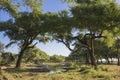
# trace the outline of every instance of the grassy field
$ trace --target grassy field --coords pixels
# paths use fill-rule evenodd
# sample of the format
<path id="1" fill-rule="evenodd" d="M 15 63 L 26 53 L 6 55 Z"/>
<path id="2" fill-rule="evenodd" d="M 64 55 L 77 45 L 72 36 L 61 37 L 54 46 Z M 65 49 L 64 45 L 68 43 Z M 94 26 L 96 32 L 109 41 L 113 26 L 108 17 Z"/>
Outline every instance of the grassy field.
<path id="1" fill-rule="evenodd" d="M 88 66 L 82 65 L 80 67 L 76 67 L 75 69 L 67 71 L 68 72 L 55 72 L 51 74 L 48 74 L 48 72 L 40 72 L 36 71 L 36 66 L 34 65 L 30 65 L 32 66 L 23 66 L 23 68 L 19 70 L 15 69 L 11 67 L 3 70 L 0 70 L 0 80 L 120 80 L 120 67 L 116 65 L 99 65 L 97 69 L 98 70 L 94 70 L 92 67 Z"/>

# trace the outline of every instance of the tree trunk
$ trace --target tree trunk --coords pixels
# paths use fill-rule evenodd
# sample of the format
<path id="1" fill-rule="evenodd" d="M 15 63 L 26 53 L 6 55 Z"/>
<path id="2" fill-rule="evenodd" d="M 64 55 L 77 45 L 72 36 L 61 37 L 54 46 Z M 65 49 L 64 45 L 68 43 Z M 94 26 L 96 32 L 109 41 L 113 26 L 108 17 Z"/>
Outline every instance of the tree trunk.
<path id="1" fill-rule="evenodd" d="M 88 51 L 90 52 L 90 55 L 91 65 L 96 67 L 97 66 L 94 54 L 92 50 Z"/>
<path id="2" fill-rule="evenodd" d="M 99 64 L 99 59 L 95 59 L 97 60 L 97 64 Z"/>
<path id="3" fill-rule="evenodd" d="M 18 56 L 18 60 L 17 60 L 15 68 L 18 68 L 18 70 L 21 66 L 22 57 L 24 53 L 24 52 L 26 49 L 26 47 L 22 48 Z"/>
<path id="4" fill-rule="evenodd" d="M 106 56 L 106 57 L 107 64 L 111 64 L 110 63 L 108 56 Z"/>
<path id="5" fill-rule="evenodd" d="M 111 63 L 113 63 L 113 60 L 111 56 Z"/>
<path id="6" fill-rule="evenodd" d="M 117 51 L 118 57 L 118 61 L 117 65 L 120 66 L 120 59 L 119 48 L 117 46 Z"/>
<path id="7" fill-rule="evenodd" d="M 94 36 L 95 35 L 91 34 L 90 47 L 91 47 L 89 51 L 90 55 L 91 63 L 92 66 L 97 67 L 97 66 L 94 54 Z"/>
<path id="8" fill-rule="evenodd" d="M 101 65 L 103 63 L 102 59 L 100 59 L 101 61 Z"/>
<path id="9" fill-rule="evenodd" d="M 20 68 L 21 64 L 22 58 L 24 52 L 25 51 L 21 50 L 18 56 L 18 58 L 15 68 Z"/>
<path id="10" fill-rule="evenodd" d="M 118 57 L 118 63 L 117 63 L 119 67 L 120 65 L 120 57 Z"/>

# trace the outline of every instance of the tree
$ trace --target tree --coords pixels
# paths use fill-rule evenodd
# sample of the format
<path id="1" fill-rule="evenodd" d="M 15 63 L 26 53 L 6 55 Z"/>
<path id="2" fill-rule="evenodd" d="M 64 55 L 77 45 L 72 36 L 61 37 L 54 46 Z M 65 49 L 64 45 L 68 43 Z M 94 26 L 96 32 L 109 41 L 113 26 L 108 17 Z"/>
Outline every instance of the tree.
<path id="1" fill-rule="evenodd" d="M 79 46 L 79 44 L 82 44 L 83 47 L 87 48 L 89 52 L 91 63 L 92 66 L 97 66 L 94 53 L 94 42 L 95 40 L 100 38 L 104 38 L 108 37 L 107 35 L 103 35 L 105 29 L 106 30 L 113 30 L 114 27 L 118 25 L 118 24 L 115 23 L 119 21 L 118 18 L 120 14 L 119 10 L 119 6 L 116 3 L 116 2 L 109 0 L 104 1 L 100 0 L 78 0 L 74 2 L 76 2 L 76 5 L 72 6 L 70 11 L 71 11 L 72 16 L 69 17 L 72 17 L 72 21 L 71 24 L 73 25 L 68 24 L 70 25 L 67 24 L 69 22 L 65 22 L 67 20 L 63 20 L 64 22 L 65 24 L 62 24 L 62 26 L 66 26 L 67 25 L 66 31 L 64 32 L 62 32 L 62 38 L 60 33 L 56 31 L 57 35 L 57 40 L 60 42 L 64 43 L 71 51 L 76 51 L 70 48 L 71 44 L 71 43 L 76 46 Z M 67 29 L 70 29 L 71 28 L 71 32 L 70 30 L 67 36 L 66 35 Z M 78 47 L 76 48 L 79 48 L 75 50 L 80 50 L 78 49 L 82 46 Z M 65 19 L 69 19 L 65 16 L 64 17 Z M 73 35 L 70 34 L 73 32 Z M 61 27 L 60 25 L 59 27 Z M 72 26 L 72 28 L 70 27 Z"/>
<path id="2" fill-rule="evenodd" d="M 102 59 L 106 59 L 106 61 L 109 65 L 110 64 L 109 57 L 110 59 L 112 50 L 110 48 L 112 47 L 108 47 L 108 45 L 106 43 L 99 40 L 97 40 L 95 44 L 95 48 L 96 46 L 95 50 L 96 54 L 95 55 L 97 62 L 99 63 L 98 59 L 99 61 L 100 59 L 102 64 Z"/>
<path id="3" fill-rule="evenodd" d="M 53 62 L 63 62 L 65 59 L 65 57 L 60 55 L 54 55 L 50 57 L 50 60 Z"/>
<path id="4" fill-rule="evenodd" d="M 25 6 L 26 4 L 29 8 L 30 6 L 31 11 L 29 12 L 19 12 L 17 13 L 17 17 L 15 17 L 13 16 L 15 20 L 13 21 L 10 20 L 5 22 L 2 22 L 2 25 L 1 25 L 3 29 L 4 32 L 5 30 L 5 34 L 9 37 L 11 42 L 6 46 L 8 46 L 14 43 L 17 43 L 20 48 L 20 53 L 19 51 L 18 59 L 16 64 L 16 68 L 20 68 L 22 57 L 25 51 L 30 48 L 32 48 L 38 43 L 36 43 L 32 45 L 30 44 L 32 44 L 34 40 L 39 40 L 39 42 L 45 42 L 45 40 L 49 40 L 45 38 L 45 33 L 42 28 L 43 28 L 42 25 L 44 21 L 42 20 L 45 19 L 41 16 L 43 16 L 41 9 L 40 10 L 41 6 L 41 4 L 38 4 L 42 1 L 40 0 L 36 0 L 38 1 L 34 0 L 34 1 L 32 0 L 29 1 L 25 0 Z M 34 3 L 31 2 L 33 1 Z M 40 6 L 36 6 L 39 5 L 40 5 Z"/>
<path id="5" fill-rule="evenodd" d="M 42 21 L 40 17 L 42 15 L 38 13 L 38 15 L 39 17 L 34 16 L 34 13 L 20 13 L 20 17 L 16 18 L 15 23 L 11 24 L 13 25 L 9 27 L 10 28 L 6 30 L 6 36 L 7 34 L 11 41 L 10 44 L 11 46 L 11 43 L 17 43 L 19 45 L 20 49 L 19 56 L 18 54 L 18 59 L 16 64 L 16 68 L 20 68 L 20 65 L 22 57 L 25 51 L 30 48 L 32 48 L 38 43 L 36 43 L 32 45 L 31 45 L 34 40 L 38 37 L 44 36 L 45 35 L 43 31 L 42 30 L 41 25 L 42 27 Z M 39 40 L 41 40 L 40 38 Z"/>
<path id="6" fill-rule="evenodd" d="M 47 61 L 48 61 L 50 57 L 48 56 L 50 55 L 48 55 L 44 52 L 39 49 L 40 48 L 35 47 L 33 48 L 31 48 L 25 51 L 25 54 L 23 56 L 24 61 L 27 62 L 32 62 L 39 61 L 40 63 L 40 60 Z"/>
<path id="7" fill-rule="evenodd" d="M 67 58 L 66 56 L 66 61 L 73 61 L 77 63 L 81 62 L 82 63 L 86 63 L 84 64 L 89 65 L 90 61 L 89 63 L 89 56 L 88 52 L 86 48 L 80 47 L 82 48 L 74 52 L 71 52 L 69 56 Z"/>
<path id="8" fill-rule="evenodd" d="M 94 50 L 94 40 L 97 38 L 101 38 L 106 36 L 103 36 L 103 31 L 107 29 L 108 30 L 113 27 L 114 23 L 113 23 L 116 18 L 119 17 L 116 15 L 118 15 L 117 11 L 119 11 L 117 4 L 113 1 L 107 1 L 109 2 L 104 1 L 101 1 L 97 0 L 95 1 L 87 0 L 83 2 L 76 2 L 79 4 L 71 9 L 71 10 L 75 20 L 76 20 L 77 24 L 76 22 L 77 25 L 76 26 L 80 29 L 82 28 L 86 30 L 87 32 L 84 34 L 83 39 L 87 38 L 85 37 L 88 36 L 89 40 L 89 42 L 87 42 L 87 47 L 89 51 L 90 54 L 91 64 L 95 66 L 97 65 L 95 61 Z M 102 3 L 104 2 L 104 4 Z"/>

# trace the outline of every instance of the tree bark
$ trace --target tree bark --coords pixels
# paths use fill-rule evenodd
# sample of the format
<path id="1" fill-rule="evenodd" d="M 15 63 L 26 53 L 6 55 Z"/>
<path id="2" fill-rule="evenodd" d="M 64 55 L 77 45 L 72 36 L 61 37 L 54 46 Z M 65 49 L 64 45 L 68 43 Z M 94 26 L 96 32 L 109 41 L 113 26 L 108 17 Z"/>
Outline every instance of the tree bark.
<path id="1" fill-rule="evenodd" d="M 113 60 L 111 56 L 111 63 L 113 63 Z"/>
<path id="2" fill-rule="evenodd" d="M 119 50 L 119 46 L 117 46 L 117 49 L 118 61 L 117 65 L 120 66 L 120 57 Z"/>
<path id="3" fill-rule="evenodd" d="M 119 67 L 120 65 L 120 57 L 118 57 L 118 63 L 117 63 Z"/>
<path id="4" fill-rule="evenodd" d="M 22 51 L 21 51 L 18 56 L 18 58 L 15 68 L 20 68 L 22 57 L 24 52 Z"/>
<path id="5" fill-rule="evenodd" d="M 107 56 L 106 61 L 107 59 L 107 64 L 110 64 L 109 58 Z"/>
<path id="6" fill-rule="evenodd" d="M 26 45 L 24 48 L 24 45 L 22 49 L 21 47 L 21 50 L 18 56 L 18 57 L 15 68 L 18 68 L 18 70 L 21 66 L 22 57 L 24 53 L 25 49 L 26 51 Z"/>
<path id="7" fill-rule="evenodd" d="M 88 51 L 90 52 L 90 55 L 91 65 L 96 67 L 97 66 L 94 54 L 92 50 Z"/>
<path id="8" fill-rule="evenodd" d="M 99 59 L 95 59 L 97 60 L 97 64 L 99 64 Z"/>
<path id="9" fill-rule="evenodd" d="M 94 36 L 95 35 L 91 34 L 90 47 L 89 53 L 90 53 L 91 64 L 92 66 L 97 67 L 97 66 L 94 54 Z"/>
<path id="10" fill-rule="evenodd" d="M 101 61 L 101 65 L 103 63 L 102 59 L 100 59 Z"/>

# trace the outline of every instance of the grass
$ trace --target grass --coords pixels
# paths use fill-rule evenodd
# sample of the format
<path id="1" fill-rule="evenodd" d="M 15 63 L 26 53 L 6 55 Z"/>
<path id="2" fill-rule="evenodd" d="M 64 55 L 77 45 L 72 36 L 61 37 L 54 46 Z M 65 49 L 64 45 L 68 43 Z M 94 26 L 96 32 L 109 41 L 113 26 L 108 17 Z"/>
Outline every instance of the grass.
<path id="1" fill-rule="evenodd" d="M 105 80 L 120 80 L 117 78 L 120 78 L 119 76 L 120 72 L 118 75 L 118 71 L 120 71 L 118 66 L 114 65 L 102 65 L 98 66 L 98 68 L 99 69 L 95 70 L 89 66 L 88 68 L 88 66 L 81 68 L 80 72 L 82 72 L 80 73 L 84 75 L 83 78 L 85 80 L 100 80 L 98 79 L 102 80 L 100 79 Z M 84 70 L 84 68 L 85 68 L 85 69 Z"/>
<path id="2" fill-rule="evenodd" d="M 83 65 L 79 67 L 76 68 L 78 69 L 71 70 L 67 72 L 61 72 L 55 73 L 48 75 L 46 74 L 48 73 L 42 72 L 36 72 L 35 69 L 36 69 L 34 64 L 32 67 L 32 65 L 30 66 L 25 66 L 23 69 L 19 70 L 13 68 L 9 68 L 4 70 L 0 70 L 0 80 L 6 80 L 4 79 L 9 80 L 120 80 L 120 67 L 115 65 L 99 65 L 97 70 L 94 70 L 92 67 Z"/>

